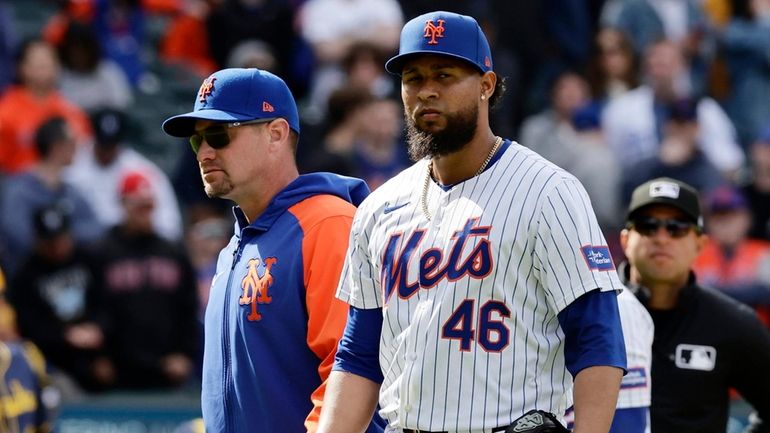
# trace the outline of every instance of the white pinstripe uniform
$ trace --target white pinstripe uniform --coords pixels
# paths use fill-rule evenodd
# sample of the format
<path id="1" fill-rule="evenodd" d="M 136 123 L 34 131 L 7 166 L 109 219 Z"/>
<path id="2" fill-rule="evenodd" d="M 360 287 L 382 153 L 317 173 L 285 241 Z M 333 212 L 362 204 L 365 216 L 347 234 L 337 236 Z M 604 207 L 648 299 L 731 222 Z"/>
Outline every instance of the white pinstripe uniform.
<path id="1" fill-rule="evenodd" d="M 391 428 L 407 428 L 433 431 L 480 432 L 506 425 L 533 407 L 562 415 L 573 383 L 564 365 L 563 336 L 556 314 L 585 292 L 595 289 L 622 290 L 585 190 L 574 177 L 523 146 L 514 143 L 480 175 L 460 183 L 445 191 L 431 181 L 426 200 L 432 217 L 429 221 L 421 211 L 422 186 L 427 172 L 427 160 L 421 160 L 374 191 L 358 209 L 353 223 L 347 260 L 336 296 L 360 309 L 383 307 L 384 320 L 380 344 L 380 363 L 384 376 L 378 403 Z"/>
<path id="2" fill-rule="evenodd" d="M 624 290 L 617 298 L 626 352 L 628 371 L 622 380 L 617 405 L 617 409 L 638 408 L 649 408 L 651 401 L 651 364 L 652 356 L 651 349 L 654 336 L 654 323 L 647 310 L 629 290 Z M 569 411 L 565 419 L 568 425 L 572 424 L 574 412 Z M 650 423 L 648 418 L 645 432 L 650 433 Z"/>
<path id="3" fill-rule="evenodd" d="M 628 372 L 623 378 L 618 399 L 617 408 L 622 409 L 626 408 L 649 407 L 651 402 L 651 377 L 652 345 L 654 334 L 654 326 L 652 318 L 646 309 L 629 290 L 625 290 L 618 297 L 619 312 L 623 329 L 627 359 Z M 650 432 L 650 423 L 648 418 L 646 432 Z"/>

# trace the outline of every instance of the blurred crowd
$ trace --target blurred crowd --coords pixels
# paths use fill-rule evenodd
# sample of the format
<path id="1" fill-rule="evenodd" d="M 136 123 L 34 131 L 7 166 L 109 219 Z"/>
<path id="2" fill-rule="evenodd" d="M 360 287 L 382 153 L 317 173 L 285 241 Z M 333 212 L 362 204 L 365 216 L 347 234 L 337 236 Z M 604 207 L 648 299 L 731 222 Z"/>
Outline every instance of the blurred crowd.
<path id="1" fill-rule="evenodd" d="M 186 143 L 156 134 L 171 102 L 192 108 L 190 97 L 208 74 L 223 67 L 259 67 L 283 77 L 300 103 L 302 130 L 297 158 L 302 171 L 330 171 L 362 178 L 374 189 L 410 164 L 404 141 L 398 77 L 387 75 L 383 62 L 398 49 L 398 34 L 405 20 L 427 11 L 443 8 L 477 17 L 492 45 L 496 72 L 506 80 L 507 92 L 491 118 L 495 133 L 517 140 L 574 174 L 585 185 L 608 241 L 617 240 L 632 189 L 647 180 L 665 175 L 692 184 L 702 193 L 709 243 L 694 267 L 702 284 L 715 287 L 754 307 L 770 323 L 770 0 L 458 0 L 451 2 L 413 0 L 0 0 L 0 264 L 8 276 L 7 298 L 16 311 L 16 331 L 3 334 L 5 339 L 24 337 L 37 345 L 50 363 L 84 390 L 169 387 L 196 381 L 199 366 L 200 322 L 219 251 L 231 237 L 233 218 L 227 202 L 205 198 L 193 152 L 172 152 L 174 161 L 160 161 L 144 148 L 186 148 Z M 30 5 L 51 11 L 35 34 L 21 36 L 17 15 Z M 180 102 L 167 90 L 186 85 Z"/>

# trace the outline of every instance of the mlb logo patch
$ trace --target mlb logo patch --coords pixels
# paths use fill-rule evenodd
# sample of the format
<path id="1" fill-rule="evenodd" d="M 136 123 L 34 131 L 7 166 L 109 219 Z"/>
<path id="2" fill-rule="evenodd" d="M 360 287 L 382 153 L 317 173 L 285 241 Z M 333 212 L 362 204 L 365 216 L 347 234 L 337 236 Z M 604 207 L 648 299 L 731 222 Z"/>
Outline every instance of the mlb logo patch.
<path id="1" fill-rule="evenodd" d="M 692 370 L 711 371 L 715 368 L 717 352 L 715 348 L 711 346 L 684 344 L 680 344 L 676 347 L 675 360 L 675 364 L 678 368 Z"/>
<path id="2" fill-rule="evenodd" d="M 609 248 L 606 246 L 598 246 L 586 245 L 580 249 L 586 262 L 590 270 L 605 271 L 610 271 L 615 269 L 614 263 L 610 254 Z"/>

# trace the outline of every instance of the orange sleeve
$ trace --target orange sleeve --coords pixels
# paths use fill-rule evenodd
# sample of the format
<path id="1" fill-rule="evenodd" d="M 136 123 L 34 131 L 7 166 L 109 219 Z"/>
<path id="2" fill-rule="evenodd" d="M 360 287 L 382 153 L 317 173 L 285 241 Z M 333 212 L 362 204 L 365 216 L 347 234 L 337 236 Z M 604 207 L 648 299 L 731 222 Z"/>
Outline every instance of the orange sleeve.
<path id="1" fill-rule="evenodd" d="M 321 361 L 318 370 L 322 383 L 310 396 L 313 407 L 305 422 L 308 433 L 313 433 L 317 430 L 326 384 L 335 356 L 338 342 L 343 333 L 347 317 L 348 305 L 334 297 L 346 254 L 350 229 L 355 208 L 337 197 L 322 195 L 308 199 L 291 208 L 293 213 L 300 216 L 300 223 L 305 231 L 303 245 L 304 276 L 306 291 L 306 304 L 309 318 L 308 322 L 307 345 Z M 312 224 L 306 230 L 303 222 Z M 332 216 L 317 216 L 321 213 Z"/>

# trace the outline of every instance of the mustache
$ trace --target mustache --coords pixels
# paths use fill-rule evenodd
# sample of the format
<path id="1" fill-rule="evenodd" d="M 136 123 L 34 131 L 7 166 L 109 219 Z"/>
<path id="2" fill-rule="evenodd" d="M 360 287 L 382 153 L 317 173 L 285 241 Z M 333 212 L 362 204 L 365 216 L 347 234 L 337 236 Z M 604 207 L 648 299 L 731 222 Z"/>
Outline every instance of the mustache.
<path id="1" fill-rule="evenodd" d="M 434 132 L 429 132 L 422 129 L 413 117 L 405 114 L 406 134 L 409 158 L 414 162 L 427 157 L 442 156 L 450 154 L 460 150 L 472 139 L 477 130 L 478 108 L 474 105 L 455 113 L 443 113 L 448 123 L 442 131 Z"/>

